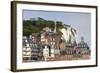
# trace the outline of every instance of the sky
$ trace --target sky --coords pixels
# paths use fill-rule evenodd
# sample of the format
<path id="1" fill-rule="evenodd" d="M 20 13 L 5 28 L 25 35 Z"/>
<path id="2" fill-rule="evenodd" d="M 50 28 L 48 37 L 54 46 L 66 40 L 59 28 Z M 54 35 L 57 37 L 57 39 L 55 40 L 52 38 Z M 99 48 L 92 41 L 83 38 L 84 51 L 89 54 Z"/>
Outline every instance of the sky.
<path id="1" fill-rule="evenodd" d="M 83 38 L 84 36 L 84 40 L 90 47 L 91 43 L 91 14 L 89 13 L 84 13 L 80 12 L 82 13 L 76 12 L 62 12 L 58 11 L 60 12 L 52 11 L 43 11 L 29 10 L 23 10 L 23 20 L 29 20 L 31 18 L 35 18 L 39 17 L 43 18 L 47 20 L 60 21 L 61 21 L 65 24 L 70 25 L 72 25 L 70 26 L 77 30 L 77 39 L 76 37 L 77 42 L 80 42 L 82 36 Z"/>

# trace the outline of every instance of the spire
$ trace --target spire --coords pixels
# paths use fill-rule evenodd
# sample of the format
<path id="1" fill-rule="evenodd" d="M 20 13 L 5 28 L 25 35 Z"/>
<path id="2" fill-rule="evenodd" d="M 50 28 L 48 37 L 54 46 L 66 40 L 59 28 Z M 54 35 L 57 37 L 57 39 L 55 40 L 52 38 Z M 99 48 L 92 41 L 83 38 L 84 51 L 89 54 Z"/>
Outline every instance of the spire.
<path id="1" fill-rule="evenodd" d="M 56 33 L 56 20 L 55 23 L 54 33 Z"/>
<path id="2" fill-rule="evenodd" d="M 81 37 L 81 42 L 84 42 L 84 37 Z"/>

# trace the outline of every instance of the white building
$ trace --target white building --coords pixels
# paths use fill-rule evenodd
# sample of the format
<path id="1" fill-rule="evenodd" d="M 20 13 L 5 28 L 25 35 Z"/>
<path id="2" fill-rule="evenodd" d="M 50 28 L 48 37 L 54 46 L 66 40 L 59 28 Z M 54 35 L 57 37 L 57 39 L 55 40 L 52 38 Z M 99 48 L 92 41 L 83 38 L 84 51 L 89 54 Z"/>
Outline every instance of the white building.
<path id="1" fill-rule="evenodd" d="M 23 45 L 22 54 L 23 60 L 24 62 L 32 60 L 31 59 L 31 48 L 29 43 L 27 37 L 23 37 Z"/>

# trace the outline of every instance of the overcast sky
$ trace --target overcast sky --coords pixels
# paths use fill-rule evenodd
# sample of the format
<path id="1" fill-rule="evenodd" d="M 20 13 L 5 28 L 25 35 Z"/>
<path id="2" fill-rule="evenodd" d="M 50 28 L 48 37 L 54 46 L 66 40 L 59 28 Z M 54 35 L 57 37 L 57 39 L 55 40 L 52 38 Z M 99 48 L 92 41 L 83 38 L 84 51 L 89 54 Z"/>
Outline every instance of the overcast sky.
<path id="1" fill-rule="evenodd" d="M 77 39 L 76 37 L 77 42 L 79 42 L 82 36 L 83 37 L 84 37 L 85 42 L 88 43 L 89 47 L 91 44 L 91 14 L 89 13 L 85 13 L 71 12 L 61 12 L 47 11 L 41 11 L 27 10 L 23 10 L 23 20 L 29 20 L 31 18 L 35 18 L 39 17 L 43 18 L 47 20 L 53 20 L 54 22 L 54 20 L 58 21 L 62 21 L 64 24 L 71 25 L 71 27 L 72 27 L 77 30 Z"/>

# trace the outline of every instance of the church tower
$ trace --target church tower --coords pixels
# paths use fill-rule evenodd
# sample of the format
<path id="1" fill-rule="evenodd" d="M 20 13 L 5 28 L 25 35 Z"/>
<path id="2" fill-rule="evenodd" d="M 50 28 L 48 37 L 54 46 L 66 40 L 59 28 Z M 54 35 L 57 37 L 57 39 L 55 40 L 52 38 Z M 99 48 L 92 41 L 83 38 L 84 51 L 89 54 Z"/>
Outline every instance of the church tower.
<path id="1" fill-rule="evenodd" d="M 55 23 L 54 33 L 56 33 L 56 20 L 55 22 L 54 25 Z"/>

